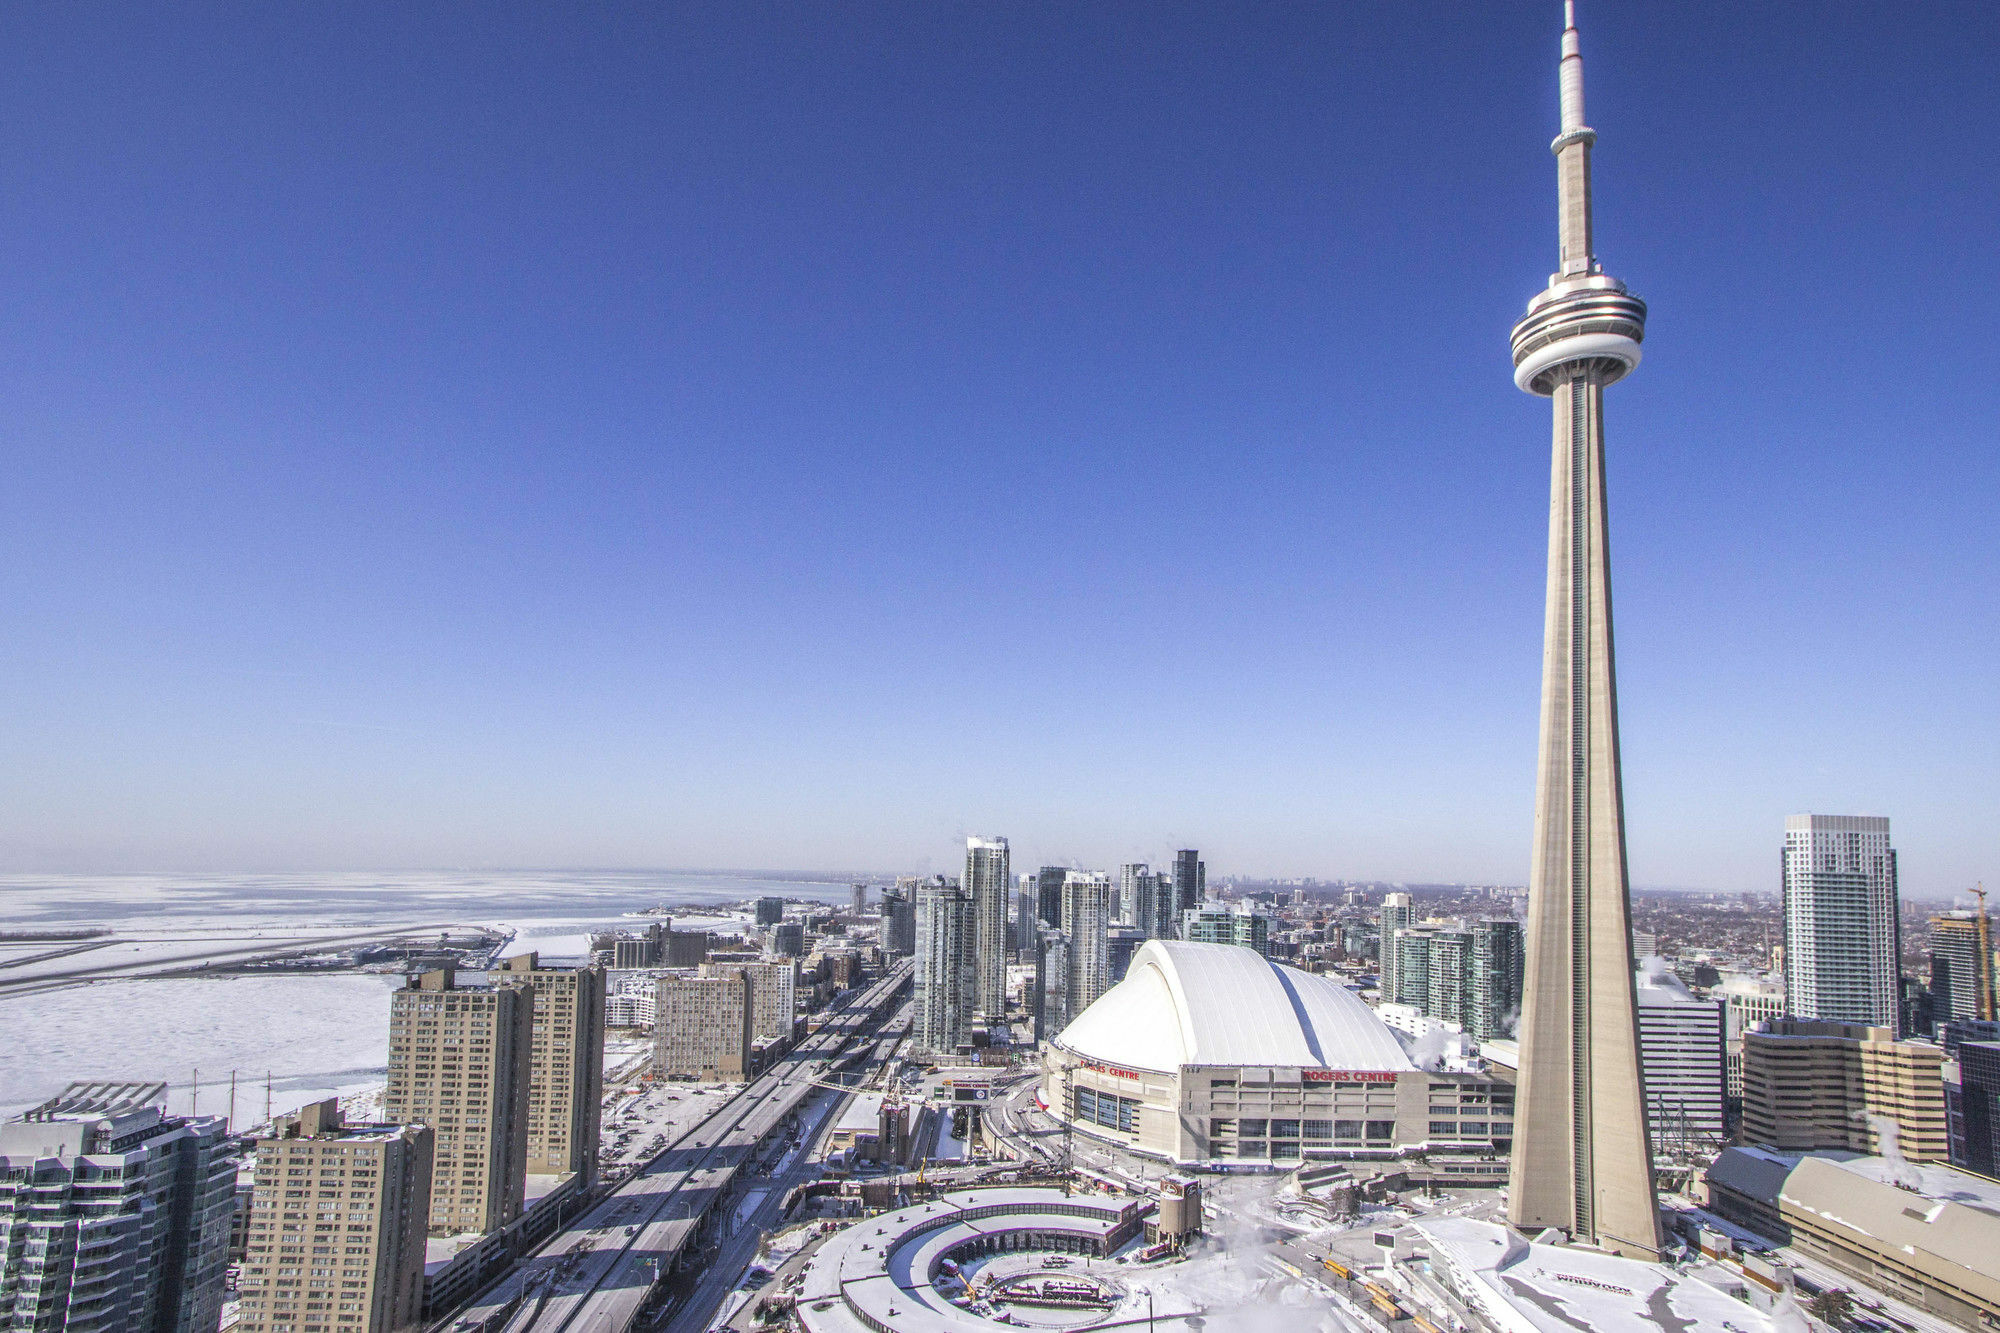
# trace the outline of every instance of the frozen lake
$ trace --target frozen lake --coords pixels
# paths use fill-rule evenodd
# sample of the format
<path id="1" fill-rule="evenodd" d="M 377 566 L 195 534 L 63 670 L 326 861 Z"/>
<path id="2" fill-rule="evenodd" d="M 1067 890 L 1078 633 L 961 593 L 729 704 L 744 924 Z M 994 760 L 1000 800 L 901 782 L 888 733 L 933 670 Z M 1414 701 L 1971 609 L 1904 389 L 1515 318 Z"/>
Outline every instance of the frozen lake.
<path id="1" fill-rule="evenodd" d="M 200 1069 L 199 1110 L 226 1111 L 231 1070 L 238 1074 L 238 1123 L 262 1120 L 266 1074 L 278 1113 L 329 1095 L 347 1095 L 383 1081 L 389 996 L 401 979 L 392 975 L 303 975 L 105 980 L 22 994 L 0 993 L 0 1116 L 16 1115 L 77 1079 L 157 1079 L 170 1083 L 172 1110 L 187 1111 L 194 1069 Z M 664 872 L 431 873 L 405 875 L 119 876 L 0 876 L 0 922 L 9 930 L 103 925 L 123 936 L 181 935 L 215 927 L 293 929 L 392 927 L 404 922 L 503 926 L 516 933 L 515 949 L 573 950 L 589 932 L 636 925 L 631 914 L 646 908 L 730 904 L 761 895 L 844 902 L 847 884 L 731 875 Z M 687 925 L 700 927 L 715 914 L 689 911 Z"/>

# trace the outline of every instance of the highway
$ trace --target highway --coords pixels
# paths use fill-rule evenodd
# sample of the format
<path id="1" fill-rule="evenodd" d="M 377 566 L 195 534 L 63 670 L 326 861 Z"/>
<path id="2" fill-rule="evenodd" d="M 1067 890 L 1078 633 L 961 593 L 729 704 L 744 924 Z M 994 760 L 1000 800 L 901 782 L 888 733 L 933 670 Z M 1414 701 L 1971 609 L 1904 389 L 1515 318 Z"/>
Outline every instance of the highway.
<path id="1" fill-rule="evenodd" d="M 795 1154 L 780 1181 L 759 1179 L 803 1136 L 802 1122 L 828 1100 L 820 1083 L 840 1064 L 874 1053 L 873 1044 L 850 1050 L 909 982 L 912 968 L 907 962 L 833 1011 L 820 1029 L 683 1135 L 469 1306 L 432 1327 L 463 1333 L 625 1333 L 642 1309 L 656 1281 L 668 1274 L 689 1246 L 731 1240 L 731 1218 L 718 1214 L 744 1190 L 767 1189 L 741 1220 L 743 1226 L 772 1211 L 805 1163 L 806 1153 Z"/>

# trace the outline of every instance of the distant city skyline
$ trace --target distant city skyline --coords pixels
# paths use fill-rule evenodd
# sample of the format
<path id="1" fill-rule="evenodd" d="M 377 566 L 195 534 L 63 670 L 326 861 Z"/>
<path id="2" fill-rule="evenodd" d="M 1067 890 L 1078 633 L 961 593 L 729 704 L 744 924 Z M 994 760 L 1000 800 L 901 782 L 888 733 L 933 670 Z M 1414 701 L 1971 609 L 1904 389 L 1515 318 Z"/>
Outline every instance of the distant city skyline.
<path id="1" fill-rule="evenodd" d="M 3 20 L 0 358 L 9 387 L 0 560 L 9 580 L 0 668 L 0 872 L 586 866 L 961 868 L 966 835 L 1009 835 L 1017 864 L 1161 865 L 1197 845 L 1216 874 L 1526 883 L 1546 544 L 1521 518 L 1547 502 L 1544 412 L 1493 371 L 1494 336 L 1556 260 L 1546 222 L 1550 4 L 1411 4 L 1216 8 L 516 11 L 481 18 L 363 2 L 329 25 L 296 15 L 18 10 Z M 1620 127 L 1595 162 L 1620 274 L 1661 311 L 1613 412 L 1622 756 L 1633 884 L 1775 890 L 1771 829 L 1800 809 L 1892 817 L 1904 895 L 1929 899 L 1994 879 L 2000 582 L 1993 555 L 2000 383 L 1965 368 L 2000 363 L 1990 182 L 2000 177 L 1993 6 L 1812 7 L 1749 2 L 1591 6 L 1593 114 Z"/>

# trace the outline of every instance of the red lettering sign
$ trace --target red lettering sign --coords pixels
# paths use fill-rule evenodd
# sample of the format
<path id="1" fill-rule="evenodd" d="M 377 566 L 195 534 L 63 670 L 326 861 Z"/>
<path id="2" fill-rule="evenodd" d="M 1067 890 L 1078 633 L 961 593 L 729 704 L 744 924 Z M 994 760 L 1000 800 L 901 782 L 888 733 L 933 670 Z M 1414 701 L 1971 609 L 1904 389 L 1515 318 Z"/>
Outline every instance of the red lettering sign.
<path id="1" fill-rule="evenodd" d="M 1140 1075 L 1133 1071 L 1089 1061 L 1082 1061 L 1082 1066 L 1096 1072 L 1136 1080 L 1140 1079 Z"/>
<path id="2" fill-rule="evenodd" d="M 1398 1077 L 1394 1072 L 1375 1071 L 1312 1070 L 1301 1071 L 1304 1081 L 1317 1083 L 1350 1082 L 1393 1084 Z"/>

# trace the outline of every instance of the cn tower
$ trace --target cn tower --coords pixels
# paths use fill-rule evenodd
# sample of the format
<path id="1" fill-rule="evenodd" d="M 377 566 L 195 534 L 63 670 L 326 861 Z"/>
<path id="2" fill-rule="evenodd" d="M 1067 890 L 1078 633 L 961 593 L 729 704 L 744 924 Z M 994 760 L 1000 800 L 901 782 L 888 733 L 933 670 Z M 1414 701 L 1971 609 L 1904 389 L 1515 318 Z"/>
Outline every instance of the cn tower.
<path id="1" fill-rule="evenodd" d="M 1638 1042 L 1617 722 L 1602 430 L 1604 390 L 1638 366 L 1647 306 L 1601 268 L 1593 247 L 1589 157 L 1596 137 L 1585 121 L 1580 40 L 1569 0 L 1559 59 L 1561 131 L 1551 145 L 1558 164 L 1560 267 L 1511 333 L 1516 385 L 1553 401 L 1554 432 L 1539 759 L 1515 1132 L 1510 1172 L 1509 1221 L 1529 1234 L 1556 1227 L 1575 1240 L 1636 1258 L 1657 1259 L 1660 1242 Z"/>

